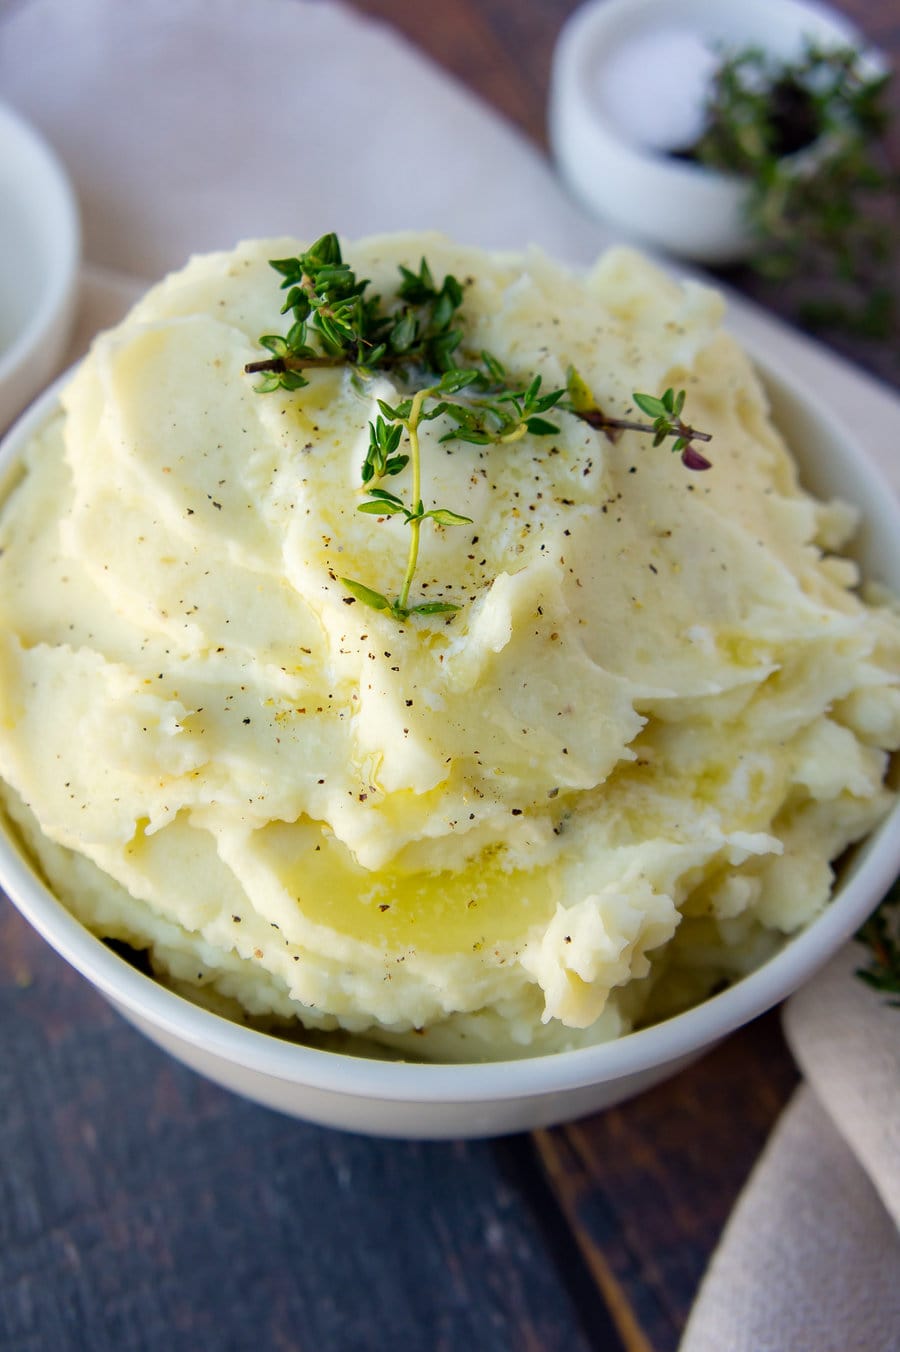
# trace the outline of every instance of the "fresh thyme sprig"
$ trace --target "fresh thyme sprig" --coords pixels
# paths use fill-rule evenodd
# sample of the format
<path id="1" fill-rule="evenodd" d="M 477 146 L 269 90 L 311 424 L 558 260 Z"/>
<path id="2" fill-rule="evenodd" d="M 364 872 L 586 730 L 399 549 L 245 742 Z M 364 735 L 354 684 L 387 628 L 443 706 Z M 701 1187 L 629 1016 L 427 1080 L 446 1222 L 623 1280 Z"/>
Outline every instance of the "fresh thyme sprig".
<path id="1" fill-rule="evenodd" d="M 711 437 L 685 424 L 681 417 L 686 393 L 667 389 L 661 397 L 634 393 L 635 404 L 653 420 L 649 424 L 605 415 L 577 371 L 570 367 L 566 388 L 543 393 L 540 374 L 523 385 L 511 378 L 500 361 L 490 352 L 466 353 L 467 366 L 457 365 L 464 334 L 459 322 L 464 293 L 459 280 L 448 274 L 438 286 L 424 257 L 416 272 L 402 265 L 395 299 L 385 305 L 343 260 L 337 235 L 327 234 L 296 258 L 270 261 L 288 292 L 281 313 L 290 313 L 293 321 L 285 335 L 264 334 L 259 341 L 271 356 L 248 364 L 245 371 L 262 375 L 257 391 L 298 390 L 309 383 L 304 371 L 315 367 L 344 366 L 362 387 L 378 371 L 386 371 L 410 392 L 395 407 L 379 399 L 380 414 L 369 426 L 369 442 L 360 477 L 369 497 L 357 509 L 382 519 L 400 515 L 410 530 L 405 572 L 399 593 L 393 600 L 356 579 L 340 578 L 350 596 L 399 620 L 418 615 L 454 612 L 459 606 L 444 601 L 409 602 L 418 560 L 422 525 L 427 520 L 440 528 L 471 523 L 471 518 L 444 506 L 426 510 L 422 498 L 421 423 L 442 418 L 449 424 L 440 441 L 458 440 L 478 445 L 513 443 L 528 434 L 548 437 L 560 429 L 544 415 L 556 408 L 584 421 L 614 440 L 625 429 L 652 435 L 655 446 L 672 437 L 687 469 L 703 470 L 711 464 L 691 443 Z M 381 484 L 400 475 L 410 466 L 412 483 L 408 501 Z"/>
<path id="2" fill-rule="evenodd" d="M 421 389 L 395 407 L 379 399 L 380 416 L 369 424 L 370 444 L 362 468 L 363 484 L 400 473 L 412 462 L 412 505 L 408 506 L 398 495 L 379 487 L 369 487 L 369 499 L 358 506 L 359 511 L 383 517 L 401 515 L 410 529 L 406 571 L 399 596 L 394 600 L 351 578 L 341 578 L 343 585 L 358 599 L 401 620 L 413 614 L 451 613 L 459 608 L 455 603 L 430 601 L 411 606 L 408 598 L 418 559 L 421 525 L 429 519 L 439 526 L 471 524 L 471 518 L 445 507 L 426 510 L 421 497 L 421 463 L 419 427 L 422 422 L 446 415 L 453 424 L 440 440 L 460 439 L 475 444 L 511 442 L 528 433 L 548 436 L 559 429 L 540 416 L 560 400 L 564 390 L 540 395 L 541 377 L 535 377 L 525 391 L 500 387 L 495 399 L 475 398 L 467 404 L 459 398 L 467 389 L 482 391 L 505 378 L 505 371 L 496 359 L 484 351 L 481 355 L 483 368 L 447 370 L 435 385 Z M 404 429 L 409 443 L 410 455 L 398 452 Z M 420 271 L 428 269 L 423 259 Z"/>
<path id="3" fill-rule="evenodd" d="M 459 384 L 452 377 L 461 373 L 448 373 L 436 387 L 422 389 L 396 409 L 379 400 L 383 415 L 370 425 L 370 443 L 362 473 L 364 483 L 370 483 L 373 478 L 399 474 L 410 460 L 412 467 L 411 506 L 407 506 L 399 496 L 377 486 L 369 488 L 369 499 L 358 506 L 358 511 L 385 517 L 401 514 L 410 530 L 406 569 L 400 595 L 393 601 L 359 581 L 344 577 L 340 581 L 354 597 L 375 609 L 385 611 L 400 621 L 414 614 L 423 615 L 454 612 L 459 606 L 448 602 L 432 601 L 409 605 L 410 591 L 418 560 L 421 524 L 430 519 L 440 526 L 471 524 L 472 519 L 447 508 L 425 509 L 421 496 L 421 457 L 418 431 L 426 400 L 456 389 Z M 409 456 L 396 454 L 404 428 L 411 448 Z"/>
<path id="4" fill-rule="evenodd" d="M 898 997 L 889 1001 L 892 1006 L 900 1008 L 900 879 L 898 879 L 873 914 L 859 930 L 855 938 L 869 950 L 868 966 L 857 970 L 857 975 L 870 986 L 881 992 Z"/>
<path id="5" fill-rule="evenodd" d="M 389 309 L 377 295 L 367 295 L 369 281 L 359 279 L 343 259 L 337 235 L 329 232 L 296 258 L 272 260 L 270 264 L 282 277 L 281 288 L 288 291 L 280 313 L 292 315 L 293 322 L 285 335 L 263 335 L 259 341 L 273 356 L 247 365 L 247 372 L 261 372 L 260 393 L 282 388 L 293 390 L 308 384 L 303 369 L 320 366 L 349 366 L 359 378 L 366 379 L 376 370 L 404 368 L 407 374 L 417 369 L 430 374 L 448 372 L 454 365 L 453 355 L 462 338 L 462 331 L 451 324 L 464 299 L 459 280 L 448 275 L 438 289 L 423 258 L 418 274 L 402 266 L 397 300 L 404 303 Z"/>
<path id="6" fill-rule="evenodd" d="M 654 447 L 660 446 L 667 438 L 675 438 L 672 451 L 681 453 L 682 463 L 691 470 L 700 471 L 711 468 L 711 462 L 692 444 L 698 440 L 709 442 L 712 436 L 686 424 L 680 416 L 686 399 L 686 391 L 667 388 L 661 397 L 635 392 L 632 396 L 636 405 L 654 421 L 650 425 L 635 420 L 612 417 L 602 411 L 590 391 L 574 368 L 569 367 L 567 386 L 572 411 L 613 440 L 623 431 L 628 430 L 652 434 Z"/>

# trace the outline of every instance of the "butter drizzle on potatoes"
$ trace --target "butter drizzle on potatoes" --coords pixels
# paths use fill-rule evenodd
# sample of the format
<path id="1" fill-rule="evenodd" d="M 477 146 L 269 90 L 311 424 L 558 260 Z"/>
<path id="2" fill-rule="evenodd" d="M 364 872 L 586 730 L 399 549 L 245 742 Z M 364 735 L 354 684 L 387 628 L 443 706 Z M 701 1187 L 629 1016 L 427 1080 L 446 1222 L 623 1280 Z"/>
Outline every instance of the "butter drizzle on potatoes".
<path id="1" fill-rule="evenodd" d="M 559 432 L 498 447 L 444 442 L 441 418 L 421 425 L 428 508 L 448 502 L 473 523 L 422 531 L 416 587 L 461 607 L 438 622 L 398 621 L 349 597 L 339 579 L 360 576 L 388 595 L 405 547 L 404 521 L 360 515 L 356 486 L 378 400 L 397 401 L 389 374 L 360 387 L 341 369 L 313 371 L 305 388 L 258 395 L 243 370 L 280 319 L 268 260 L 298 251 L 292 239 L 254 243 L 194 261 L 151 291 L 119 328 L 101 336 L 63 394 L 63 411 L 34 442 L 0 525 L 0 758 L 9 807 L 55 890 L 91 930 L 148 949 L 161 978 L 225 1009 L 284 1024 L 361 1033 L 416 1056 L 466 1060 L 555 1050 L 609 1037 L 754 965 L 827 903 L 833 858 L 886 811 L 886 753 L 900 742 L 899 625 L 894 611 L 861 602 L 852 565 L 836 557 L 853 517 L 802 492 L 750 362 L 722 330 L 719 298 L 699 285 L 676 286 L 632 252 L 617 250 L 580 278 L 538 254 L 489 256 L 433 236 L 394 236 L 349 246 L 347 256 L 382 295 L 424 254 L 435 271 L 464 278 L 467 341 L 555 390 L 573 364 L 605 406 L 625 416 L 635 389 L 686 388 L 692 421 L 714 434 L 713 469 L 698 476 L 633 432 L 614 443 L 579 419 L 559 417 Z"/>

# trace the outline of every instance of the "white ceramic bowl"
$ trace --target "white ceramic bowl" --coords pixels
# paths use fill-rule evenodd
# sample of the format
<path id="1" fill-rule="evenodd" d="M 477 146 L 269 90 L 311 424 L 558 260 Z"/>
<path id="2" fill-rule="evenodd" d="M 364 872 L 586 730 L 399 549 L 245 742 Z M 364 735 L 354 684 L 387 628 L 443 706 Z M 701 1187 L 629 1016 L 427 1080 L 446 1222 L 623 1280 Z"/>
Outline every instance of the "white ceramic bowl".
<path id="1" fill-rule="evenodd" d="M 762 967 L 716 997 L 660 1024 L 609 1043 L 577 1051 L 502 1063 L 449 1065 L 398 1063 L 307 1048 L 232 1023 L 197 1007 L 136 970 L 87 931 L 42 884 L 10 829 L 0 820 L 0 884 L 35 929 L 141 1030 L 180 1060 L 223 1085 L 271 1107 L 323 1124 L 373 1134 L 413 1138 L 472 1137 L 512 1132 L 552 1124 L 609 1106 L 663 1079 L 743 1023 L 776 1004 L 809 977 L 858 928 L 900 871 L 900 804 L 877 832 L 852 854 L 829 908 Z M 777 421 L 795 447 L 808 485 L 825 496 L 837 494 L 859 505 L 865 515 L 857 554 L 867 573 L 900 590 L 900 504 L 845 431 L 811 397 L 782 378 L 765 373 Z M 0 495 L 14 476 L 22 451 L 34 432 L 57 407 L 58 387 L 52 388 L 25 414 L 0 447 Z"/>
<path id="2" fill-rule="evenodd" d="M 80 223 L 74 192 L 57 158 L 35 130 L 8 107 L 0 104 L 0 337 L 0 429 L 6 427 L 58 369 L 69 339 L 74 310 L 80 247 Z"/>
<path id="3" fill-rule="evenodd" d="M 785 60 L 800 55 L 807 36 L 828 47 L 860 43 L 860 34 L 846 18 L 811 0 L 595 0 L 578 8 L 564 26 L 555 49 L 549 103 L 550 142 L 564 180 L 588 208 L 639 241 L 695 261 L 724 265 L 745 256 L 750 240 L 745 221 L 746 186 L 742 179 L 650 150 L 629 135 L 604 100 L 603 71 L 641 35 L 663 32 L 695 34 L 717 51 L 760 47 Z M 648 101 L 666 99 L 666 88 L 653 87 L 659 73 L 648 74 L 645 96 Z M 679 77 L 676 70 L 663 83 L 667 85 Z"/>

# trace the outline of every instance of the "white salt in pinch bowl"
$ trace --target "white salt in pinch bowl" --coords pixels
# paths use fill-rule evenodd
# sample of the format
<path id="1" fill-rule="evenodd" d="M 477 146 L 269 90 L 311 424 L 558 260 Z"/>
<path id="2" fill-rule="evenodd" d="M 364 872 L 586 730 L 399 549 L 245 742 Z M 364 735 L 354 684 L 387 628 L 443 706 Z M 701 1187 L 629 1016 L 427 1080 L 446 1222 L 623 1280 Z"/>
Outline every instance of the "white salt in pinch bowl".
<path id="1" fill-rule="evenodd" d="M 30 924 L 137 1028 L 187 1066 L 247 1098 L 308 1121 L 367 1134 L 410 1139 L 484 1137 L 552 1125 L 609 1107 L 667 1078 L 739 1026 L 777 1004 L 810 977 L 861 925 L 900 872 L 900 803 L 878 829 L 845 861 L 830 904 L 765 964 L 723 992 L 682 1013 L 617 1040 L 581 1050 L 504 1062 L 441 1065 L 391 1061 L 311 1048 L 239 1025 L 197 1006 L 137 970 L 84 928 L 47 888 L 8 823 L 0 817 L 0 885 Z M 900 503 L 847 432 L 813 397 L 791 381 L 762 369 L 777 423 L 792 445 L 807 486 L 824 498 L 838 495 L 861 508 L 863 522 L 855 553 L 866 575 L 900 591 Z M 0 445 L 0 494 L 14 482 L 26 445 L 59 405 L 59 385 L 42 396 Z"/>
<path id="2" fill-rule="evenodd" d="M 74 316 L 81 237 L 79 215 L 74 192 L 57 157 L 36 131 L 8 106 L 0 104 L 0 365 L 0 432 L 54 376 L 66 349 Z"/>
<path id="3" fill-rule="evenodd" d="M 742 179 L 666 152 L 689 149 L 703 129 L 702 106 L 719 55 L 757 47 L 784 61 L 801 56 L 808 38 L 827 49 L 861 45 L 861 34 L 843 15 L 811 0 L 592 0 L 574 12 L 563 28 L 554 53 L 549 103 L 549 138 L 563 180 L 587 208 L 634 240 L 689 260 L 714 265 L 733 263 L 746 256 L 753 241 L 746 224 L 747 183 Z M 814 161 L 815 145 L 790 157 L 799 172 Z M 863 68 L 875 75 L 885 69 L 877 53 L 865 52 Z"/>

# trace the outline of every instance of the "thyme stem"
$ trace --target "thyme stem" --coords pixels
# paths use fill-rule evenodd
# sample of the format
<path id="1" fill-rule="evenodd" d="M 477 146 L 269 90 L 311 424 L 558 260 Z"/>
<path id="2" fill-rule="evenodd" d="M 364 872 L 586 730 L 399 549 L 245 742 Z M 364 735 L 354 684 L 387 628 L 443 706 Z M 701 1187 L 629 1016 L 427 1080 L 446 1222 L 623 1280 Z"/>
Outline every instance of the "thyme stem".
<path id="1" fill-rule="evenodd" d="M 294 371 L 298 372 L 308 368 L 335 368 L 343 366 L 365 366 L 365 360 L 358 345 L 351 345 L 345 355 L 319 355 L 300 358 L 282 357 L 273 357 L 246 363 L 243 368 L 245 374 L 266 373 L 280 374 Z M 379 369 L 409 363 L 405 354 L 393 354 L 387 353 L 380 356 L 378 362 Z"/>
<path id="2" fill-rule="evenodd" d="M 320 356 L 322 357 L 309 357 L 295 361 L 279 357 L 259 360 L 245 364 L 244 369 L 245 374 L 266 373 L 282 373 L 292 370 L 300 370 L 306 367 L 334 367 L 345 364 L 345 360 L 335 357 Z"/>
<path id="3" fill-rule="evenodd" d="M 602 431 L 613 430 L 620 431 L 631 430 L 646 434 L 653 434 L 656 430 L 652 424 L 639 421 L 609 417 L 598 408 L 584 411 L 574 410 L 577 416 L 594 428 Z M 707 442 L 712 441 L 712 435 L 683 424 L 668 434 L 682 436 L 692 441 L 697 440 Z"/>
<path id="4" fill-rule="evenodd" d="M 421 461 L 418 428 L 423 402 L 433 391 L 429 389 L 417 391 L 413 398 L 408 418 L 404 422 L 409 439 L 412 476 L 412 497 L 414 514 L 409 522 L 410 536 L 406 570 L 398 604 L 401 610 L 408 609 L 410 590 L 418 560 L 422 516 L 424 508 L 421 498 Z"/>

